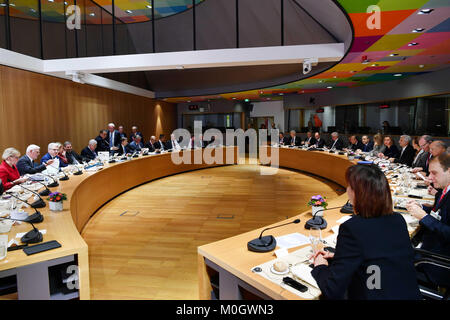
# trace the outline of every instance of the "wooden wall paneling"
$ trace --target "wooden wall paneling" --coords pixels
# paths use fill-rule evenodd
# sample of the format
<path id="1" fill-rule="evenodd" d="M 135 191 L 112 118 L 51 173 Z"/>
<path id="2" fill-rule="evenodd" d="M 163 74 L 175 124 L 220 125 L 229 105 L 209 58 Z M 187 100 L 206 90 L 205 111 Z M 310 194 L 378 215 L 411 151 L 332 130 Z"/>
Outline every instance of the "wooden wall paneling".
<path id="1" fill-rule="evenodd" d="M 84 84 L 80 84 L 67 80 L 3 66 L 0 66 L 0 107 L 2 111 L 1 120 L 0 153 L 7 147 L 14 146 L 24 153 L 27 145 L 33 143 L 41 146 L 41 156 L 47 152 L 47 146 L 49 142 L 70 140 L 74 148 L 79 153 L 87 144 L 89 140 L 97 136 L 99 130 L 105 128 L 109 122 L 114 122 L 116 126 L 123 125 L 127 134 L 130 134 L 132 125 L 137 125 L 147 139 L 152 135 L 156 135 L 162 132 L 169 134 L 176 128 L 176 105 L 139 96 Z"/>

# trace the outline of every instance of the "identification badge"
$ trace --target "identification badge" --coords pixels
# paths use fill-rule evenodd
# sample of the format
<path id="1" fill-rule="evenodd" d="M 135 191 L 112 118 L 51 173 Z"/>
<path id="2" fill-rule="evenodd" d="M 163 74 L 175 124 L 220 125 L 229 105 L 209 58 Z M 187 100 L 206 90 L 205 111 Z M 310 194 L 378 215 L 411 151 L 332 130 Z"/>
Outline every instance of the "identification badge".
<path id="1" fill-rule="evenodd" d="M 431 211 L 430 214 L 431 216 L 439 221 L 441 221 L 441 216 L 439 215 L 440 211 L 440 208 L 437 212 Z"/>

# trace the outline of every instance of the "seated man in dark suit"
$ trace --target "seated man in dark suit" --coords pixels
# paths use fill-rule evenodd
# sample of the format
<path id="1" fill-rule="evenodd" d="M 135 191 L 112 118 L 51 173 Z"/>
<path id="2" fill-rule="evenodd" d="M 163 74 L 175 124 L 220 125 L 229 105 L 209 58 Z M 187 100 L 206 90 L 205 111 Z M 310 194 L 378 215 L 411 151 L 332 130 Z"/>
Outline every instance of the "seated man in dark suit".
<path id="1" fill-rule="evenodd" d="M 316 132 L 315 135 L 315 141 L 316 139 L 315 146 L 317 148 L 323 148 L 325 146 L 325 142 L 321 137 L 319 132 Z"/>
<path id="2" fill-rule="evenodd" d="M 121 140 L 121 144 L 119 148 L 115 152 L 115 154 L 122 155 L 124 155 L 128 154 L 133 153 L 133 149 L 129 146 L 127 137 L 122 137 Z"/>
<path id="3" fill-rule="evenodd" d="M 26 150 L 26 154 L 19 159 L 16 165 L 21 177 L 25 174 L 33 174 L 44 171 L 48 165 L 52 164 L 54 160 L 50 158 L 46 163 L 38 164 L 34 162 L 38 157 L 40 153 L 40 147 L 33 144 L 28 146 Z"/>
<path id="4" fill-rule="evenodd" d="M 70 141 L 66 141 L 65 143 L 64 141 L 63 147 L 66 154 L 66 157 L 68 161 L 68 163 L 74 165 L 83 163 L 82 162 L 82 157 L 74 151 L 73 150 L 72 145 Z"/>
<path id="5" fill-rule="evenodd" d="M 279 144 L 282 145 L 288 145 L 289 143 L 289 138 L 284 136 L 284 135 L 281 131 L 279 134 Z"/>
<path id="6" fill-rule="evenodd" d="M 166 149 L 171 150 L 177 151 L 181 150 L 181 148 L 177 140 L 176 139 L 174 134 L 171 134 L 171 138 L 166 144 Z M 213 143 L 215 139 L 215 137 L 213 136 L 210 143 Z"/>
<path id="7" fill-rule="evenodd" d="M 350 150 L 356 152 L 357 150 L 361 150 L 363 147 L 362 143 L 358 141 L 357 137 L 355 135 L 351 135 L 349 139 L 350 144 L 348 148 Z"/>
<path id="8" fill-rule="evenodd" d="M 106 140 L 107 136 L 107 130 L 100 130 L 99 134 L 95 139 L 97 142 L 96 150 L 94 150 L 98 153 L 99 152 L 110 151 L 109 142 Z"/>
<path id="9" fill-rule="evenodd" d="M 88 146 L 84 148 L 81 152 L 81 156 L 83 160 L 83 161 L 88 162 L 97 158 L 97 151 L 96 153 L 97 142 L 95 139 L 91 139 L 89 142 Z"/>
<path id="10" fill-rule="evenodd" d="M 145 141 L 142 133 L 138 131 L 138 127 L 136 126 L 132 126 L 132 132 L 130 136 L 130 144 L 133 140 L 134 141 L 135 136 L 138 135 L 141 137 L 141 141 Z"/>
<path id="11" fill-rule="evenodd" d="M 165 149 L 165 136 L 164 134 L 160 134 L 159 139 L 157 142 L 155 142 L 154 146 L 156 150 L 164 151 Z"/>
<path id="12" fill-rule="evenodd" d="M 331 139 L 332 139 L 329 145 L 329 149 L 332 149 L 341 150 L 344 148 L 344 144 L 342 140 L 339 138 L 339 134 L 337 132 L 333 132 L 331 135 Z"/>
<path id="13" fill-rule="evenodd" d="M 290 136 L 288 145 L 293 146 L 300 146 L 301 144 L 301 138 L 300 138 L 296 136 L 296 132 L 295 130 L 291 130 L 290 132 Z"/>
<path id="14" fill-rule="evenodd" d="M 428 174 L 428 168 L 429 162 L 431 159 L 430 147 L 433 142 L 433 138 L 431 136 L 427 135 L 423 135 L 423 136 L 419 138 L 419 142 L 418 143 L 421 150 L 417 156 L 418 156 L 418 158 L 414 160 L 412 165 L 413 167 L 412 173 L 423 172 L 425 172 L 425 174 Z"/>
<path id="15" fill-rule="evenodd" d="M 399 140 L 399 144 L 401 148 L 399 156 L 396 158 L 389 158 L 390 163 L 391 162 L 404 164 L 408 166 L 411 166 L 415 156 L 415 151 L 413 147 L 412 147 L 410 143 L 411 141 L 411 137 L 407 135 L 402 135 Z"/>
<path id="16" fill-rule="evenodd" d="M 134 141 L 133 141 L 128 145 L 130 150 L 132 150 L 134 152 L 139 152 L 144 148 L 144 144 L 141 141 L 141 137 L 138 135 L 137 134 L 134 138 Z"/>
<path id="17" fill-rule="evenodd" d="M 314 145 L 316 143 L 316 139 L 312 136 L 312 132 L 310 131 L 307 132 L 307 136 L 305 140 L 306 141 L 302 141 L 301 144 L 306 146 L 307 147 Z"/>
<path id="18" fill-rule="evenodd" d="M 50 160 L 53 160 L 51 164 L 49 164 L 50 166 L 58 168 L 66 167 L 69 165 L 57 157 L 58 151 L 59 153 L 59 148 L 60 144 L 58 143 L 50 143 L 48 146 L 48 153 L 45 154 L 41 159 L 41 164 L 47 163 L 48 164 Z M 59 165 L 56 165 L 55 162 L 59 162 Z"/>
<path id="19" fill-rule="evenodd" d="M 155 136 L 151 136 L 150 140 L 144 145 L 144 147 L 149 149 L 149 152 L 155 152 L 155 150 L 156 150 L 154 145 L 156 142 L 156 138 Z"/>
<path id="20" fill-rule="evenodd" d="M 450 256 L 450 160 L 450 153 L 444 152 L 437 157 L 431 160 L 429 164 L 429 177 L 435 188 L 440 190 L 435 196 L 435 201 L 432 207 L 422 206 L 417 202 L 412 200 L 408 202 L 407 206 L 408 212 L 418 220 L 421 227 L 421 229 L 417 236 L 422 244 L 419 248 L 446 256 Z M 436 285 L 450 287 L 450 271 L 429 265 L 421 267 L 424 274 Z"/>
<path id="21" fill-rule="evenodd" d="M 362 145 L 360 150 L 363 152 L 368 152 L 372 151 L 374 147 L 374 143 L 371 141 L 367 135 L 363 135 L 365 136 L 362 136 Z"/>

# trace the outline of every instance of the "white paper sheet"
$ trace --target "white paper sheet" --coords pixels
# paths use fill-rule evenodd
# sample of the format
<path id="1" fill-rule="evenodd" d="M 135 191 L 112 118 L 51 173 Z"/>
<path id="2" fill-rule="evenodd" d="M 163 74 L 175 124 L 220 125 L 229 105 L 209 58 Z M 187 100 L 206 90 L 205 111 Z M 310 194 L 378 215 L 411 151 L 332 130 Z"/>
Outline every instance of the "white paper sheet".
<path id="1" fill-rule="evenodd" d="M 308 244 L 310 243 L 309 238 L 299 233 L 291 233 L 293 234 L 289 234 L 279 237 L 276 238 L 277 244 L 280 247 L 288 249 L 291 248 L 303 245 Z"/>

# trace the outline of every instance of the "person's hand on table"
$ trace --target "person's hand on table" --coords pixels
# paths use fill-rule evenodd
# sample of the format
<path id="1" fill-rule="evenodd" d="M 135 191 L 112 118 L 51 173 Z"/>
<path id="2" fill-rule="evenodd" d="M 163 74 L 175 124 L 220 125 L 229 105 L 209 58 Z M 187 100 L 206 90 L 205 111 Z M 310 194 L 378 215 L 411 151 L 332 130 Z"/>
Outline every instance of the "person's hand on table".
<path id="1" fill-rule="evenodd" d="M 334 257 L 334 253 L 329 252 L 324 250 L 320 250 L 313 255 L 312 258 L 314 261 L 314 266 L 323 265 L 324 265 L 328 266 L 328 262 L 327 259 L 331 259 Z"/>
<path id="2" fill-rule="evenodd" d="M 406 205 L 407 211 L 415 218 L 419 220 L 420 220 L 427 215 L 427 214 L 416 201 L 409 201 Z"/>
<path id="3" fill-rule="evenodd" d="M 13 184 L 16 185 L 26 182 L 29 178 L 27 177 L 24 177 L 17 179 L 13 181 Z"/>
<path id="4" fill-rule="evenodd" d="M 415 167 L 417 168 L 413 168 L 411 172 L 413 173 L 417 173 L 422 171 L 424 170 L 420 167 Z"/>
<path id="5" fill-rule="evenodd" d="M 395 160 L 395 158 L 389 158 L 389 160 L 392 164 Z"/>

